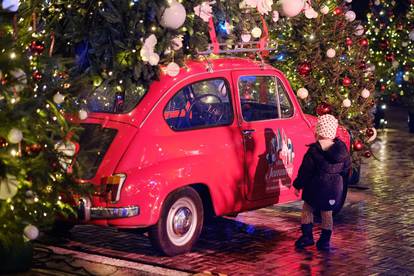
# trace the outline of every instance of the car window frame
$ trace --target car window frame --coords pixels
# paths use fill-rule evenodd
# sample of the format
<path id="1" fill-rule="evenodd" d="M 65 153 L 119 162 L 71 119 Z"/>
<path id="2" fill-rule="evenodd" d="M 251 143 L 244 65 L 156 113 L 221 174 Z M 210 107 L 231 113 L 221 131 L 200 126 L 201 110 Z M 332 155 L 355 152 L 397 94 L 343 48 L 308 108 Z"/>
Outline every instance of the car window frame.
<path id="1" fill-rule="evenodd" d="M 244 74 L 242 75 L 238 75 L 237 78 L 237 84 L 236 82 L 237 88 L 237 94 L 239 105 L 240 115 L 243 122 L 246 123 L 265 122 L 275 120 L 285 120 L 292 119 L 296 114 L 296 109 L 290 97 L 288 90 L 279 76 L 271 74 Z M 286 94 L 289 99 L 293 112 L 291 116 L 289 117 L 284 118 L 280 117 L 276 118 L 259 120 L 247 121 L 244 119 L 240 96 L 239 85 L 240 78 L 245 77 L 253 77 L 251 76 L 258 77 L 272 77 L 280 81 L 280 83 L 283 87 L 285 90 Z M 276 92 L 277 97 L 276 101 L 277 105 L 277 111 L 280 115 L 281 113 L 280 101 L 279 94 L 279 89 L 276 81 Z"/>
<path id="2" fill-rule="evenodd" d="M 189 82 L 186 84 L 182 86 L 174 93 L 171 94 L 174 94 L 168 98 L 167 102 L 163 108 L 162 114 L 162 118 L 164 122 L 168 127 L 171 130 L 175 132 L 179 132 L 205 129 L 221 127 L 225 127 L 229 126 L 233 124 L 235 119 L 235 110 L 234 106 L 233 101 L 232 87 L 228 79 L 224 77 L 211 77 L 203 79 L 202 79 L 195 81 Z M 170 101 L 187 86 L 202 82 L 209 81 L 211 80 L 223 80 L 225 85 L 228 92 L 228 96 L 229 102 L 231 109 L 231 119 L 229 123 L 217 125 L 198 126 L 196 127 L 181 129 L 174 129 L 170 126 L 165 118 L 164 114 L 167 107 Z M 193 89 L 192 86 L 191 89 Z"/>

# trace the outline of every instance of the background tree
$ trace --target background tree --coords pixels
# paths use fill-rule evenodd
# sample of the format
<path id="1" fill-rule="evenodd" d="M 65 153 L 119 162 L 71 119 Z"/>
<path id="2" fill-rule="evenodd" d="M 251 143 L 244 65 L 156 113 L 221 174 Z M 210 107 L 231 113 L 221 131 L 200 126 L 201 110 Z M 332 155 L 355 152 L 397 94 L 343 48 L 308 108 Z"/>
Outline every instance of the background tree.
<path id="1" fill-rule="evenodd" d="M 343 2 L 317 0 L 309 2 L 304 12 L 295 18 L 282 19 L 277 30 L 272 32 L 272 38 L 278 41 L 280 51 L 272 59 L 274 65 L 286 73 L 300 100 L 303 109 L 310 114 L 317 114 L 332 113 L 338 117 L 341 124 L 345 125 L 351 132 L 354 138 L 354 160 L 359 161 L 362 154 L 369 158 L 371 154 L 368 141 L 372 140 L 375 131 L 372 127 L 372 116 L 371 112 L 373 105 L 374 77 L 368 65 L 367 53 L 369 41 L 364 35 L 364 29 L 360 22 L 355 21 L 355 14 L 350 8 L 349 1 Z"/>

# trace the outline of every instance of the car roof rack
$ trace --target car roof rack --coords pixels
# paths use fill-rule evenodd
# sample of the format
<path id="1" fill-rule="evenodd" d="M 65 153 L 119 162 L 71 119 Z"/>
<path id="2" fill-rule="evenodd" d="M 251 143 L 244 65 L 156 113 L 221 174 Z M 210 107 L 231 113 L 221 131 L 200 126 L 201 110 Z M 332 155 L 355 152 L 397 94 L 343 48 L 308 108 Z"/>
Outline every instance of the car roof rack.
<path id="1" fill-rule="evenodd" d="M 221 54 L 233 54 L 253 52 L 259 53 L 265 51 L 276 51 L 277 49 L 277 43 L 275 46 L 269 47 L 269 45 L 265 45 L 265 47 L 258 47 L 258 42 L 240 42 L 236 44 L 220 43 L 212 43 L 208 44 L 207 50 L 203 51 L 200 51 L 196 52 L 200 55 Z"/>

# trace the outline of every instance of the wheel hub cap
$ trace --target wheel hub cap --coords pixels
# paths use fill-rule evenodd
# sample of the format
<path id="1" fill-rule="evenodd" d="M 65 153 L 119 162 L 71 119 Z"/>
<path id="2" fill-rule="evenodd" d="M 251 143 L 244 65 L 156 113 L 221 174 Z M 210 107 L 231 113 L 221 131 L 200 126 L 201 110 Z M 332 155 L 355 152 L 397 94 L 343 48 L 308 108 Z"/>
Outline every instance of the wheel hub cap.
<path id="1" fill-rule="evenodd" d="M 191 210 L 185 207 L 180 207 L 177 211 L 174 216 L 173 223 L 173 229 L 174 233 L 178 235 L 182 235 L 186 234 L 189 230 L 191 225 L 192 219 L 192 215 Z"/>

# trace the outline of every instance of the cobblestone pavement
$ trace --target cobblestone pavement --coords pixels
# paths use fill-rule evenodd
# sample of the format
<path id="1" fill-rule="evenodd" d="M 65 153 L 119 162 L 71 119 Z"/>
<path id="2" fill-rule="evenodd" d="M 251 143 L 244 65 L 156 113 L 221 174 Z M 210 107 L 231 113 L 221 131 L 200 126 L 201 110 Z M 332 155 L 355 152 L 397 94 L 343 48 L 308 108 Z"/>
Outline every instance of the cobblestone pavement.
<path id="1" fill-rule="evenodd" d="M 379 132 L 379 137 L 382 148 L 376 154 L 378 160 L 373 159 L 367 160 L 363 166 L 361 184 L 369 189 L 351 189 L 344 210 L 335 218 L 335 227 L 332 241 L 333 249 L 330 253 L 320 253 L 313 247 L 306 250 L 295 250 L 293 244 L 299 235 L 300 203 L 274 206 L 241 214 L 236 218 L 219 218 L 207 226 L 192 253 L 174 257 L 163 257 L 153 250 L 145 234 L 120 232 L 112 228 L 101 228 L 93 226 L 77 226 L 71 232 L 70 236 L 61 238 L 51 237 L 44 237 L 41 242 L 64 248 L 175 270 L 184 274 L 204 273 L 238 275 L 414 275 L 414 134 L 409 134 L 405 128 L 406 122 L 405 114 L 398 110 L 389 114 L 390 129 Z"/>

